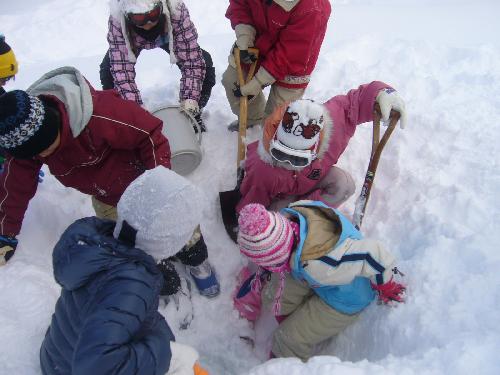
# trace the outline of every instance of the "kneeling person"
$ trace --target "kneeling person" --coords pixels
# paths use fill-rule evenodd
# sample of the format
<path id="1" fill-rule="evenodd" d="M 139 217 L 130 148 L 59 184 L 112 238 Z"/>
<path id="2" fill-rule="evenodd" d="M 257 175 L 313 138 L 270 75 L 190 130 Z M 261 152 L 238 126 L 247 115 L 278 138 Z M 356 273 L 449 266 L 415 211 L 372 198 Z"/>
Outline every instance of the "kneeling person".
<path id="1" fill-rule="evenodd" d="M 313 356 L 315 345 L 338 334 L 357 319 L 359 315 L 375 298 L 377 293 L 382 302 L 403 301 L 404 286 L 393 280 L 393 275 L 400 272 L 394 267 L 395 259 L 378 240 L 364 239 L 358 230 L 338 211 L 319 201 L 303 201 L 293 203 L 279 213 L 266 210 L 262 204 L 248 204 L 240 212 L 238 241 L 241 253 L 259 267 L 255 275 L 244 283 L 235 298 L 244 298 L 242 291 L 250 284 L 260 292 L 264 273 L 272 273 L 271 280 L 262 290 L 263 305 L 273 305 L 275 318 L 280 324 L 273 334 L 272 357 L 297 357 L 305 361 Z M 235 305 L 245 317 L 249 318 L 244 305 L 235 300 Z"/>

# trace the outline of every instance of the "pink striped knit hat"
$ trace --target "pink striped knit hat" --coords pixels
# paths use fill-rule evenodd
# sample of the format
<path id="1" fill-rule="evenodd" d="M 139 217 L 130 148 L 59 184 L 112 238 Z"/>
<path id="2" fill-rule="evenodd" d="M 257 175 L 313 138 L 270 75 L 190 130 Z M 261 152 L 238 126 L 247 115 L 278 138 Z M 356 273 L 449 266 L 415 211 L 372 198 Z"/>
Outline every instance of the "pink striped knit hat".
<path id="1" fill-rule="evenodd" d="M 269 211 L 261 204 L 252 203 L 247 205 L 242 208 L 238 221 L 239 225 L 238 242 L 241 252 L 256 264 L 272 272 L 279 272 L 283 270 L 289 271 L 288 262 L 293 245 L 294 235 L 291 222 L 279 213 Z"/>

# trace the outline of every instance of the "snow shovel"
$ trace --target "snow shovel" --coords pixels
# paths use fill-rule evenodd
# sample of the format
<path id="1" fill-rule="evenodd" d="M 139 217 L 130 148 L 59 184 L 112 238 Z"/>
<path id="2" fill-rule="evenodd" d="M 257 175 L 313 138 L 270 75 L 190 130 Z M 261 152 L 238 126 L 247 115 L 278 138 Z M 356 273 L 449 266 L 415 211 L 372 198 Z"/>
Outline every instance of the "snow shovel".
<path id="1" fill-rule="evenodd" d="M 240 185 L 243 179 L 244 173 L 244 169 L 242 163 L 245 159 L 246 149 L 245 140 L 247 127 L 248 105 L 248 97 L 243 95 L 240 99 L 238 143 L 237 166 L 237 181 L 235 189 L 229 191 L 219 192 L 219 196 L 223 222 L 226 230 L 231 239 L 236 243 L 237 241 L 237 233 L 234 228 L 237 228 L 236 207 L 241 197 L 240 190 Z M 246 79 L 244 78 L 240 58 L 240 51 L 236 46 L 233 51 L 238 77 L 238 81 L 240 87 L 251 80 L 255 72 L 257 61 L 254 61 L 250 66 Z M 258 59 L 258 50 L 250 47 L 248 51 L 254 54 Z"/>
<path id="2" fill-rule="evenodd" d="M 373 182 L 382 151 L 388 140 L 394 130 L 400 115 L 398 111 L 391 110 L 390 119 L 390 123 L 381 140 L 380 139 L 380 127 L 381 113 L 379 104 L 375 103 L 374 110 L 372 147 L 370 159 L 363 186 L 362 187 L 360 195 L 355 204 L 355 210 L 353 216 L 353 225 L 359 230 L 361 226 Z"/>

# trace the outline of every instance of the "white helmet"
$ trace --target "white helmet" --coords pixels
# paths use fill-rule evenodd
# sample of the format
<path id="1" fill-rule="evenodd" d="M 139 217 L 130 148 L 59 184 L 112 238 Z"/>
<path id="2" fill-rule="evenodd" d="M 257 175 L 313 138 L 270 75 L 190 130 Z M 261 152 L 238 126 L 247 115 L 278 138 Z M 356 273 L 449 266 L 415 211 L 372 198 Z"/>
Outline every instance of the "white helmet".
<path id="1" fill-rule="evenodd" d="M 161 3 L 161 0 L 123 0 L 119 3 L 121 3 L 121 9 L 124 14 L 132 13 L 137 14 L 146 13 L 152 10 L 156 6 Z"/>

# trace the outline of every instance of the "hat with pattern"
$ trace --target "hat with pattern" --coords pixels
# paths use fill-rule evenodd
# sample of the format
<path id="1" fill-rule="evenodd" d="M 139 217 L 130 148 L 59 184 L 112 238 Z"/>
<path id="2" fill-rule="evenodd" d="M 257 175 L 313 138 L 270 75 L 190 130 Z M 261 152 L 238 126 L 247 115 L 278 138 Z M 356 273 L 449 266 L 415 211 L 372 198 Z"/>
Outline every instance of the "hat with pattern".
<path id="1" fill-rule="evenodd" d="M 59 120 L 55 110 L 49 107 L 38 97 L 32 96 L 21 90 L 15 90 L 0 96 L 0 147 L 15 158 L 24 159 L 32 158 L 48 148 L 56 140 L 59 130 Z"/>
<path id="2" fill-rule="evenodd" d="M 297 150 L 307 150 L 312 148 L 318 144 L 321 131 L 324 125 L 324 109 L 322 105 L 311 100 L 307 99 L 302 99 L 290 103 L 284 114 L 280 125 L 277 130 L 277 138 L 281 143 L 290 148 Z"/>
<path id="3" fill-rule="evenodd" d="M 279 271 L 287 262 L 290 256 L 294 241 L 294 233 L 290 221 L 279 213 L 265 210 L 267 209 L 261 204 L 252 203 L 243 207 L 238 220 L 239 224 L 238 242 L 241 253 L 248 257 L 256 264 L 273 272 Z"/>

